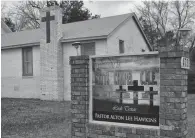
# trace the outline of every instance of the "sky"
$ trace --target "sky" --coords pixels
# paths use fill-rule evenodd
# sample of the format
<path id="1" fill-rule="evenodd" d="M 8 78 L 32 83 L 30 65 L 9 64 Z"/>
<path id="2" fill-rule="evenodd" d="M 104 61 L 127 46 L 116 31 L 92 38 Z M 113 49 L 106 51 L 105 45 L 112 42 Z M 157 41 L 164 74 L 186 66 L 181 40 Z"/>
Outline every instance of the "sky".
<path id="1" fill-rule="evenodd" d="M 101 15 L 101 17 L 113 16 L 116 15 L 123 14 L 127 13 L 134 12 L 134 6 L 135 4 L 139 4 L 142 2 L 137 0 L 138 1 L 133 0 L 129 1 L 105 1 L 89 0 L 85 0 L 84 3 L 84 7 L 88 8 L 90 12 L 94 15 L 96 14 Z M 13 3 L 17 3 L 17 1 L 1 1 L 3 5 L 5 2 L 5 4 L 7 8 L 11 7 Z"/>
<path id="2" fill-rule="evenodd" d="M 100 17 L 105 17 L 110 16 L 122 14 L 129 13 L 134 11 L 134 5 L 137 4 L 142 3 L 139 1 L 94 1 L 90 2 L 88 1 L 84 1 L 85 7 L 89 9 L 93 14 L 97 14 L 102 16 Z"/>

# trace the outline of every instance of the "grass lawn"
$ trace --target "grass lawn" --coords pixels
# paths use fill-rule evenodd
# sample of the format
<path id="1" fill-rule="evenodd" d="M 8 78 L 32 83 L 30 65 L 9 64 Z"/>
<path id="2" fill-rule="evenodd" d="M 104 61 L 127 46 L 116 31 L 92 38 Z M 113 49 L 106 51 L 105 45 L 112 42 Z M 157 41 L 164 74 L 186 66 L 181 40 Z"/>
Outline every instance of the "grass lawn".
<path id="1" fill-rule="evenodd" d="M 1 111 L 2 117 L 1 115 L 2 123 L 1 121 L 2 128 L 1 132 L 2 138 L 70 138 L 70 134 L 71 130 L 70 127 L 70 102 L 62 102 L 44 101 L 28 99 L 11 99 L 3 98 L 1 102 L 1 107 L 2 113 Z M 195 138 L 195 95 L 189 95 L 188 98 L 188 138 Z"/>
<path id="2" fill-rule="evenodd" d="M 1 99 L 1 112 L 2 116 L 1 117 L 2 121 L 1 128 L 1 134 L 2 138 L 69 138 L 70 136 L 70 102 L 61 102 L 45 101 L 30 99 L 12 99 L 5 98 Z"/>

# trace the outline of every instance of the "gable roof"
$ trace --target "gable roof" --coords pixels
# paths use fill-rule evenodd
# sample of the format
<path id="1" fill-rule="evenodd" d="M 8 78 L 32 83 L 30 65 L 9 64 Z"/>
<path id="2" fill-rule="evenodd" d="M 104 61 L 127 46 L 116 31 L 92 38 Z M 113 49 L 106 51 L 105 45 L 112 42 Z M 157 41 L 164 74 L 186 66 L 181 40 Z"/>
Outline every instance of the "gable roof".
<path id="1" fill-rule="evenodd" d="M 72 23 L 62 24 L 61 29 L 62 27 L 63 37 L 61 38 L 61 42 L 70 42 L 82 40 L 96 39 L 100 39 L 107 38 L 110 33 L 111 33 L 124 22 L 130 18 L 134 19 L 136 15 L 133 13 L 128 13 L 130 14 L 125 14 L 121 15 L 113 16 L 102 18 L 76 22 Z M 42 32 L 41 29 L 33 29 L 35 30 L 30 30 L 5 34 L 2 35 L 2 41 L 1 48 L 3 49 L 20 45 L 25 45 L 25 46 L 34 44 L 39 44 L 42 35 L 45 35 L 45 32 Z M 134 20 L 138 26 L 145 40 L 148 45 L 148 48 L 151 50 L 150 44 L 148 42 L 138 21 Z"/>
<path id="2" fill-rule="evenodd" d="M 11 33 L 12 31 L 11 30 L 6 24 L 1 17 L 1 29 L 2 29 L 7 33 Z"/>
<path id="3" fill-rule="evenodd" d="M 44 33 L 41 33 L 41 29 L 35 29 L 33 30 L 29 30 L 17 32 L 10 33 L 4 34 L 1 35 L 1 48 L 15 47 L 16 45 L 16 47 L 22 45 L 20 46 L 24 45 L 28 45 L 38 43 L 40 42 L 41 35 Z"/>
<path id="4" fill-rule="evenodd" d="M 102 18 L 89 20 L 77 22 L 71 23 L 66 24 L 62 26 L 62 29 L 64 33 L 63 36 L 62 40 L 66 42 L 66 41 L 73 40 L 77 38 L 85 38 L 101 36 L 106 36 L 106 37 L 120 24 L 125 20 L 131 16 L 133 15 L 131 14 L 122 14 L 124 15 L 113 16 Z"/>

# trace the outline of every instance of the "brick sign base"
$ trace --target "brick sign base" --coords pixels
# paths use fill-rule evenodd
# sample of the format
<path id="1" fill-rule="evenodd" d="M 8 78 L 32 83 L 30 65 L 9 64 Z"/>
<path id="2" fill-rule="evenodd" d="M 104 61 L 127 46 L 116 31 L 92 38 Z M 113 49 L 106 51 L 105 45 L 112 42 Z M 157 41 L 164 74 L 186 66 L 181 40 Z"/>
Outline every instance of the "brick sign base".
<path id="1" fill-rule="evenodd" d="M 160 107 L 159 118 L 160 126 L 156 128 L 150 128 L 146 126 L 134 127 L 133 125 L 129 126 L 126 125 L 108 124 L 95 123 L 89 122 L 89 56 L 80 56 L 70 57 L 71 73 L 71 122 L 72 128 L 71 137 L 74 138 L 160 138 L 186 138 L 187 132 L 187 81 L 188 71 L 181 68 L 181 57 L 189 57 L 189 51 L 180 46 L 176 47 L 172 46 L 168 46 L 159 48 L 160 64 Z"/>

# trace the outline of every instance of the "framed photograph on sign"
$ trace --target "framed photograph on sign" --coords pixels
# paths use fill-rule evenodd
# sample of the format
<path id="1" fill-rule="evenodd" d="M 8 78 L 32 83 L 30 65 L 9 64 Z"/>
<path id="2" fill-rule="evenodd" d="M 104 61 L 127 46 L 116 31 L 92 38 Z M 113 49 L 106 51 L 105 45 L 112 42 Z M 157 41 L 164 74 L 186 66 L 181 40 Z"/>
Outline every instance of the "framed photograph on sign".
<path id="1" fill-rule="evenodd" d="M 96 57 L 92 58 L 91 77 L 91 95 L 90 102 L 91 106 L 90 111 L 91 120 L 97 121 L 110 122 L 121 123 L 134 124 L 155 126 L 159 126 L 159 106 L 160 102 L 159 81 L 160 81 L 159 76 L 159 58 L 153 54 L 153 56 L 147 55 L 125 55 L 127 56 L 103 57 Z"/>

